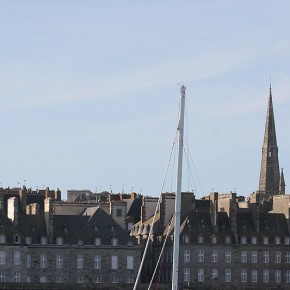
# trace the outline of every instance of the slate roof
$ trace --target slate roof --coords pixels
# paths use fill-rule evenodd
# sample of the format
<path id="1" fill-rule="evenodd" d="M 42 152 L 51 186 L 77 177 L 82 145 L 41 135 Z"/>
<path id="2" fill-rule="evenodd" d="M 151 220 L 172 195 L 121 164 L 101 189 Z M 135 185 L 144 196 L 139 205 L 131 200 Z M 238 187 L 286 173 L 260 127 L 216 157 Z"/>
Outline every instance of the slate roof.
<path id="1" fill-rule="evenodd" d="M 127 214 L 127 217 L 133 217 L 135 223 L 139 222 L 141 219 L 141 212 L 142 202 L 142 198 L 135 198 Z"/>
<path id="2" fill-rule="evenodd" d="M 111 245 L 111 239 L 114 237 L 118 238 L 118 245 L 127 245 L 130 239 L 135 244 L 135 239 L 130 237 L 128 232 L 127 232 L 120 226 L 102 209 L 98 208 L 92 216 L 85 215 L 79 216 L 71 216 L 67 215 L 63 216 L 54 216 L 54 237 L 60 236 L 64 238 L 64 243 L 74 244 L 78 244 L 78 240 L 82 240 L 85 245 L 93 245 L 96 238 L 101 238 L 102 245 Z"/>
<path id="3" fill-rule="evenodd" d="M 32 243 L 39 244 L 41 236 L 46 236 L 46 230 L 44 216 L 38 215 L 25 215 L 19 214 L 17 227 L 9 218 L 8 220 L 7 216 L 1 211 L 0 218 L 0 233 L 4 233 L 6 235 L 6 239 L 7 243 L 13 243 L 13 236 L 18 233 L 22 237 L 21 242 L 22 244 L 25 243 L 25 237 L 32 237 Z"/>

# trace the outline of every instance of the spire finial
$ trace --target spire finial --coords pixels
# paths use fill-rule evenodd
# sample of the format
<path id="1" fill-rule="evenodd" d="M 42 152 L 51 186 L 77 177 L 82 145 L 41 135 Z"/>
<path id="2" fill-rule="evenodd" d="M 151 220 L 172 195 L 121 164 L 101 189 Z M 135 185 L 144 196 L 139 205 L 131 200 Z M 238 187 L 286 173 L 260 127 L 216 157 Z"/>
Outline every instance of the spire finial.
<path id="1" fill-rule="evenodd" d="M 272 91 L 271 78 L 271 71 L 270 73 L 270 96 L 272 96 Z"/>

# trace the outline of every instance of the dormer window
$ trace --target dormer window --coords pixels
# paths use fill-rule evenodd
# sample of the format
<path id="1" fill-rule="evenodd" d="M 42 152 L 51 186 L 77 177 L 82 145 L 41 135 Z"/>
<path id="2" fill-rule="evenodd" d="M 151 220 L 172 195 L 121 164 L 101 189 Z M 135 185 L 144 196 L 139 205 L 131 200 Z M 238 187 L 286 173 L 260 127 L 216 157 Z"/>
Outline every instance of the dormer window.
<path id="1" fill-rule="evenodd" d="M 0 244 L 2 244 L 6 243 L 6 236 L 4 234 L 0 234 Z"/>
<path id="2" fill-rule="evenodd" d="M 131 240 L 130 239 L 127 243 L 127 244 L 129 247 L 133 246 L 133 241 Z"/>
<path id="3" fill-rule="evenodd" d="M 118 244 L 118 239 L 116 238 L 112 238 L 112 239 L 111 243 L 112 241 L 112 246 L 117 246 Z"/>
<path id="4" fill-rule="evenodd" d="M 257 244 L 257 237 L 252 237 L 251 240 L 252 244 Z"/>
<path id="5" fill-rule="evenodd" d="M 47 237 L 42 237 L 41 240 L 41 245 L 47 245 Z"/>
<path id="6" fill-rule="evenodd" d="M 269 238 L 268 237 L 264 237 L 263 239 L 263 243 L 264 245 L 268 245 L 269 243 Z"/>
<path id="7" fill-rule="evenodd" d="M 21 238 L 20 235 L 16 234 L 14 237 L 14 239 L 13 239 L 15 244 L 19 244 L 21 242 Z"/>
<path id="8" fill-rule="evenodd" d="M 279 237 L 275 237 L 275 244 L 278 245 L 281 243 L 281 238 Z"/>
<path id="9" fill-rule="evenodd" d="M 56 240 L 56 244 L 59 246 L 63 245 L 63 238 L 61 237 L 57 237 Z"/>
<path id="10" fill-rule="evenodd" d="M 217 243 L 217 238 L 218 237 L 214 236 L 212 238 L 212 243 L 215 243 L 213 244 Z"/>
<path id="11" fill-rule="evenodd" d="M 81 240 L 78 240 L 77 244 L 80 246 L 82 246 L 84 244 L 83 240 L 79 239 Z"/>
<path id="12" fill-rule="evenodd" d="M 242 245 L 247 244 L 247 237 L 243 237 L 245 236 L 241 237 L 241 244 L 244 244 Z"/>
<path id="13" fill-rule="evenodd" d="M 100 238 L 96 238 L 95 240 L 95 244 L 96 246 L 100 246 L 101 244 L 101 239 Z"/>
<path id="14" fill-rule="evenodd" d="M 188 235 L 184 235 L 184 243 L 189 243 L 189 236 Z"/>
<path id="15" fill-rule="evenodd" d="M 203 236 L 198 236 L 198 243 L 200 243 L 200 244 L 204 242 L 204 240 Z"/>
<path id="16" fill-rule="evenodd" d="M 225 236 L 225 242 L 226 244 L 230 244 L 231 242 L 231 237 L 227 236 L 226 238 Z"/>
<path id="17" fill-rule="evenodd" d="M 284 243 L 285 245 L 289 245 L 290 243 L 290 237 L 285 237 L 284 239 Z"/>
<path id="18" fill-rule="evenodd" d="M 25 238 L 25 241 L 28 246 L 29 245 L 32 243 L 32 237 L 28 236 Z"/>

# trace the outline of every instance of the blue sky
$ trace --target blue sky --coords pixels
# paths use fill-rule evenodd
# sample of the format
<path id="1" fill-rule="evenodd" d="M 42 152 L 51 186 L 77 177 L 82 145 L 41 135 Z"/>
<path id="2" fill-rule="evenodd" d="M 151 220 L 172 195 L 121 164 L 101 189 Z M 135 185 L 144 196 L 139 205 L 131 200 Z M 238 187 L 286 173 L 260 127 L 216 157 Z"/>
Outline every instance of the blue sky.
<path id="1" fill-rule="evenodd" d="M 197 197 L 207 194 L 213 189 L 220 192 L 235 190 L 242 196 L 258 189 L 260 163 L 270 78 L 272 83 L 277 135 L 279 147 L 280 165 L 284 170 L 286 185 L 290 175 L 290 149 L 289 126 L 290 100 L 290 34 L 289 1 L 66 1 L 0 1 L 0 119 L 1 153 L 0 180 L 5 188 L 24 184 L 33 188 L 61 188 L 64 197 L 67 189 L 112 190 L 116 192 L 135 190 L 147 195 L 157 195 L 160 190 L 175 133 L 179 99 L 179 82 L 187 85 L 187 133 L 188 143 L 199 179 L 195 177 Z M 185 177 L 183 190 L 191 189 Z M 170 184 L 163 190 L 171 190 Z"/>

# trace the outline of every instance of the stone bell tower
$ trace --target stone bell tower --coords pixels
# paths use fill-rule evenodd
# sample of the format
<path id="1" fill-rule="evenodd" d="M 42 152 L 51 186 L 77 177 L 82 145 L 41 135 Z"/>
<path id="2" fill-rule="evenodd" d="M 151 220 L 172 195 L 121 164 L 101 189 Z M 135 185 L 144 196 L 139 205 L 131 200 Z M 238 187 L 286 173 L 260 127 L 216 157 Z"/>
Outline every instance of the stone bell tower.
<path id="1" fill-rule="evenodd" d="M 261 193 L 273 195 L 280 193 L 279 189 L 280 175 L 279 167 L 278 150 L 275 127 L 274 114 L 272 98 L 272 90 L 270 85 L 270 89 L 268 101 L 268 106 L 266 120 L 265 130 L 264 137 L 264 141 L 262 149 L 262 157 L 260 174 L 259 185 L 259 192 Z"/>

